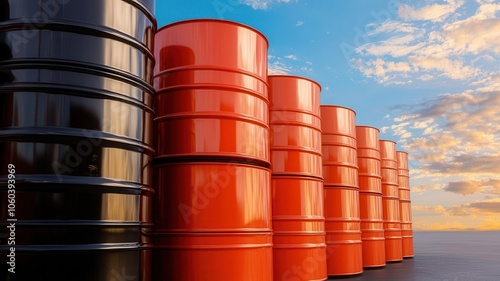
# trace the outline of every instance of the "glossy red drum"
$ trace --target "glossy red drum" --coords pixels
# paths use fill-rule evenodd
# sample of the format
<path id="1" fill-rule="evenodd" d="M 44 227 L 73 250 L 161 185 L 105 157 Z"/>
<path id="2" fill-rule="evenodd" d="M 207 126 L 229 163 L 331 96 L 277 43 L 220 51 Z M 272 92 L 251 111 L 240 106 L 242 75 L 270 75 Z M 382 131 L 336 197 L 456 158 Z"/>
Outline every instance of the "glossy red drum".
<path id="1" fill-rule="evenodd" d="M 353 188 L 329 187 L 325 187 L 325 223 L 327 250 L 327 272 L 329 276 L 336 276 L 353 275 L 362 273 L 363 269 L 362 256 L 362 244 L 360 226 L 359 197 L 359 191 Z"/>
<path id="2" fill-rule="evenodd" d="M 171 233 L 156 233 L 154 237 L 155 247 L 153 254 L 155 265 L 153 272 L 153 281 L 188 281 L 211 280 L 235 280 L 252 281 L 256 280 L 273 281 L 273 261 L 272 236 L 271 232 L 255 233 L 239 232 L 241 233 L 185 233 L 181 234 Z"/>
<path id="3" fill-rule="evenodd" d="M 363 255 L 363 267 L 369 268 L 374 267 L 381 267 L 386 265 L 385 246 L 385 239 L 383 217 L 383 208 L 382 197 L 381 195 L 367 192 L 360 192 L 359 197 L 360 204 L 361 232 Z"/>
<path id="4" fill-rule="evenodd" d="M 400 208 L 401 222 L 402 238 L 403 254 L 403 258 L 410 258 L 414 256 L 413 238 L 412 221 L 411 211 L 410 190 L 409 165 L 408 164 L 408 153 L 401 151 L 397 151 L 398 169 L 398 173 Z"/>
<path id="5" fill-rule="evenodd" d="M 364 126 L 356 126 L 358 162 L 359 168 L 358 172 L 360 191 L 360 212 L 363 253 L 363 267 L 380 267 L 385 266 L 386 262 L 385 257 L 385 244 L 383 218 L 383 214 L 380 153 L 379 138 L 380 131 L 376 128 Z"/>
<path id="6" fill-rule="evenodd" d="M 376 128 L 364 126 L 356 126 L 357 143 L 358 171 L 360 192 L 371 192 L 380 194 L 382 193 L 381 186 L 381 165 L 380 154 L 379 137 L 380 131 Z"/>
<path id="7" fill-rule="evenodd" d="M 273 213 L 274 249 L 273 253 L 274 265 L 274 280 L 323 280 L 327 279 L 326 263 L 327 257 L 326 253 L 324 208 L 323 181 L 317 178 L 293 176 L 274 176 L 272 180 L 272 189 L 273 199 L 272 203 Z M 299 267 L 301 271 L 291 270 L 295 267 Z"/>
<path id="8" fill-rule="evenodd" d="M 155 55 L 158 59 L 155 68 L 154 86 L 157 91 L 155 109 L 158 117 L 155 121 L 158 136 L 157 153 L 159 159 L 186 157 L 234 157 L 269 163 L 269 114 L 267 82 L 267 54 L 268 42 L 261 33 L 249 27 L 234 22 L 206 19 L 208 20 L 193 20 L 178 22 L 161 28 L 155 36 Z"/>
<path id="9" fill-rule="evenodd" d="M 383 197 L 384 223 L 386 251 L 386 261 L 389 262 L 402 261 L 402 248 L 401 225 L 399 205 L 398 168 L 396 149 L 396 143 L 388 140 L 380 140 L 381 156 L 382 189 Z"/>
<path id="10" fill-rule="evenodd" d="M 157 165 L 157 191 L 155 209 L 155 226 L 158 231 L 183 232 L 208 232 L 271 231 L 271 205 L 270 170 L 258 166 L 234 163 L 202 162 L 181 162 Z"/>
<path id="11" fill-rule="evenodd" d="M 320 96 L 321 88 L 319 84 L 311 80 L 301 77 L 277 75 L 268 77 L 269 87 L 270 110 L 271 118 L 270 122 L 271 130 L 271 155 L 273 170 L 273 175 L 296 175 L 309 176 L 322 178 L 321 157 L 321 123 L 319 114 L 320 106 Z"/>
<path id="12" fill-rule="evenodd" d="M 333 135 L 346 136 L 349 138 L 355 138 L 356 134 L 355 118 L 356 114 L 354 110 L 345 107 L 329 105 L 321 105 L 320 109 L 322 122 L 322 133 L 325 135 Z"/>
<path id="13" fill-rule="evenodd" d="M 347 108 L 335 106 L 321 106 L 322 131 L 323 174 L 325 186 L 337 186 L 359 188 L 358 175 L 358 166 L 356 140 L 355 117 L 355 112 Z"/>

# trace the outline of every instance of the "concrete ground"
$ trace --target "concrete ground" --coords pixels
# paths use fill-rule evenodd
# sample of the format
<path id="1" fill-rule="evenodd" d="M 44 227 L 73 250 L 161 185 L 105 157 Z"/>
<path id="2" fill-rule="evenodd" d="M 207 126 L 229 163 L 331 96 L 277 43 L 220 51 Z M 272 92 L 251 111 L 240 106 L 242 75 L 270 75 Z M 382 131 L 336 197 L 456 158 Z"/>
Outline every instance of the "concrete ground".
<path id="1" fill-rule="evenodd" d="M 347 278 L 331 278 L 327 280 L 370 281 L 391 281 L 396 280 L 409 281 L 500 281 L 500 232 L 414 232 L 414 239 L 415 257 L 396 263 L 388 263 L 385 268 L 365 270 L 363 274 Z"/>

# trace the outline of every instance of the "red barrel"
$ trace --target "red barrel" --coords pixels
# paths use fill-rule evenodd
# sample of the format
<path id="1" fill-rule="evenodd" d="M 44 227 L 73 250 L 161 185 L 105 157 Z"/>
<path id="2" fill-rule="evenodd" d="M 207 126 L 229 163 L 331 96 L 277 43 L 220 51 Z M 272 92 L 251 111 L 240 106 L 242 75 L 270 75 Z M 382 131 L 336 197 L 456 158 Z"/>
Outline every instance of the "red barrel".
<path id="1" fill-rule="evenodd" d="M 249 27 L 237 23 L 218 20 L 191 20 L 172 24 L 160 29 L 155 38 L 155 55 L 158 59 L 155 69 L 156 109 L 157 117 L 155 121 L 158 139 L 157 155 L 159 159 L 186 157 L 235 157 L 269 163 L 269 114 L 267 86 L 267 54 L 268 42 L 261 33 Z"/>
<path id="2" fill-rule="evenodd" d="M 271 147 L 273 199 L 274 263 L 274 280 L 327 280 L 324 220 L 321 145 L 320 96 L 321 88 L 319 84 L 306 78 L 280 75 L 268 77 L 269 86 L 271 126 Z"/>
<path id="3" fill-rule="evenodd" d="M 402 248 L 401 223 L 399 205 L 398 168 L 396 152 L 396 143 L 388 140 L 380 140 L 381 164 L 382 184 L 383 212 L 386 250 L 386 262 L 402 261 Z"/>
<path id="4" fill-rule="evenodd" d="M 154 256 L 153 277 L 154 281 L 227 280 L 260 280 L 269 281 L 273 279 L 272 260 L 271 190 L 269 110 L 267 75 L 267 40 L 260 32 L 238 23 L 210 19 L 178 22 L 161 28 L 155 36 L 155 54 L 158 59 L 155 69 L 154 86 L 157 91 L 155 106 L 157 117 L 154 121 L 157 136 L 156 181 L 158 191 L 155 204 Z"/>
<path id="5" fill-rule="evenodd" d="M 359 169 L 358 173 L 360 189 L 359 202 L 360 200 L 360 212 L 363 253 L 363 267 L 378 267 L 385 266 L 385 244 L 383 218 L 382 189 L 381 184 L 381 179 L 379 135 L 380 131 L 376 128 L 364 126 L 356 126 L 357 146 L 358 163 Z"/>
<path id="6" fill-rule="evenodd" d="M 327 280 L 326 261 L 326 251 L 324 223 L 323 196 L 323 181 L 317 178 L 298 176 L 277 176 L 272 178 L 272 196 L 274 243 L 273 259 L 274 263 L 274 280 Z"/>
<path id="7" fill-rule="evenodd" d="M 403 258 L 409 258 L 414 256 L 413 238 L 412 221 L 411 211 L 410 188 L 410 183 L 408 163 L 408 153 L 401 151 L 397 151 L 398 167 L 399 198 L 401 226 L 402 236 L 402 244 Z"/>
<path id="8" fill-rule="evenodd" d="M 363 270 L 359 199 L 358 172 L 355 118 L 355 112 L 347 108 L 335 106 L 321 106 L 322 133 L 323 172 L 325 192 L 325 223 L 327 250 L 327 275 L 336 276 L 360 274 Z"/>
<path id="9" fill-rule="evenodd" d="M 323 175 L 325 185 L 359 188 L 358 175 L 357 154 L 355 120 L 355 112 L 348 108 L 336 106 L 321 106 L 322 132 Z"/>
<path id="10" fill-rule="evenodd" d="M 325 222 L 327 253 L 327 272 L 329 276 L 339 276 L 359 274 L 363 272 L 362 253 L 362 245 L 360 225 L 359 198 L 359 190 L 354 188 L 348 187 L 343 188 L 339 187 L 331 187 L 325 186 Z"/>
<path id="11" fill-rule="evenodd" d="M 268 79 L 269 85 L 270 107 L 271 120 L 270 121 L 272 134 L 271 141 L 271 155 L 273 171 L 273 175 L 301 175 L 322 178 L 321 145 L 321 125 L 319 108 L 320 106 L 320 94 L 321 88 L 319 84 L 311 80 L 305 78 L 292 76 L 270 76 Z"/>
<path id="12" fill-rule="evenodd" d="M 253 165 L 230 163 L 200 162 L 158 164 L 156 168 L 158 191 L 155 207 L 155 260 L 154 272 L 155 280 L 249 280 L 272 280 L 272 244 L 271 217 L 270 170 Z"/>

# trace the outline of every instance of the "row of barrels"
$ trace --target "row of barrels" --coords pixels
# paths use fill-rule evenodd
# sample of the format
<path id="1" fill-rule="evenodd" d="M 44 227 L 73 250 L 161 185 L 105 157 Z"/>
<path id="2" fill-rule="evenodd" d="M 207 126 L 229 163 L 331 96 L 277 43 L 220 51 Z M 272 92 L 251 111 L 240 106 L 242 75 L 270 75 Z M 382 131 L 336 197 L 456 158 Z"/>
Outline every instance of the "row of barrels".
<path id="1" fill-rule="evenodd" d="M 345 107 L 320 105 L 320 84 L 302 77 L 282 75 L 267 75 L 267 42 L 260 32 L 240 24 L 216 20 L 194 20 L 171 24 L 156 33 L 155 54 L 158 60 L 155 72 L 156 108 L 155 130 L 158 136 L 156 166 L 157 197 L 155 203 L 153 274 L 155 280 L 324 280 L 331 276 L 344 276 L 360 274 L 364 268 L 385 266 L 386 262 L 399 261 L 403 259 L 398 179 L 410 174 L 399 173 L 398 167 L 408 167 L 407 158 L 398 156 L 406 153 L 396 151 L 396 143 L 379 139 L 379 129 L 356 125 L 354 111 Z M 410 218 L 408 228 L 405 258 L 413 256 Z"/>
<path id="2" fill-rule="evenodd" d="M 14 262 L 19 280 L 226 280 L 324 280 L 329 275 L 359 274 L 363 267 L 381 266 L 394 259 L 387 256 L 402 239 L 401 251 L 412 256 L 412 244 L 408 165 L 405 154 L 397 154 L 383 142 L 377 147 L 378 130 L 368 127 L 355 127 L 354 111 L 342 107 L 320 106 L 320 85 L 308 79 L 290 76 L 267 76 L 268 41 L 259 31 L 237 23 L 215 20 L 195 20 L 175 23 L 156 31 L 153 0 L 103 0 L 35 2 L 24 0 L 1 1 L 0 36 L 0 106 L 4 115 L 0 122 L 0 167 L 15 166 L 15 212 L 1 209 L 0 266 L 5 280 L 15 280 L 5 267 Z M 0 200 L 8 203 L 11 179 L 2 171 L 0 178 Z M 9 225 L 16 223 L 15 259 L 7 257 L 13 247 L 8 247 Z M 45 17 L 31 16 L 41 12 Z"/>

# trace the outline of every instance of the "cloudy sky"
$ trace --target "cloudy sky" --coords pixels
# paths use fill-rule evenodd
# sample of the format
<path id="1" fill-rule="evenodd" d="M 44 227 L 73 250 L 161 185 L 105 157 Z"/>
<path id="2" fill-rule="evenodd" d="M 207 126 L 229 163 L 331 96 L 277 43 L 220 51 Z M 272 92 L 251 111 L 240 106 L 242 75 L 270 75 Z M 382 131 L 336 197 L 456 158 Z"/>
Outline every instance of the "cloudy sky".
<path id="1" fill-rule="evenodd" d="M 381 138 L 397 141 L 399 149 L 409 152 L 410 160 L 414 229 L 427 230 L 500 229 L 500 0 L 379 0 L 375 1 L 355 0 L 157 0 L 156 14 L 160 26 L 181 20 L 196 18 L 216 18 L 241 22 L 260 30 L 269 40 L 269 61 L 270 73 L 286 73 L 310 78 L 322 84 L 322 103 L 346 106 L 357 111 L 357 124 L 379 127 L 382 131 Z"/>

